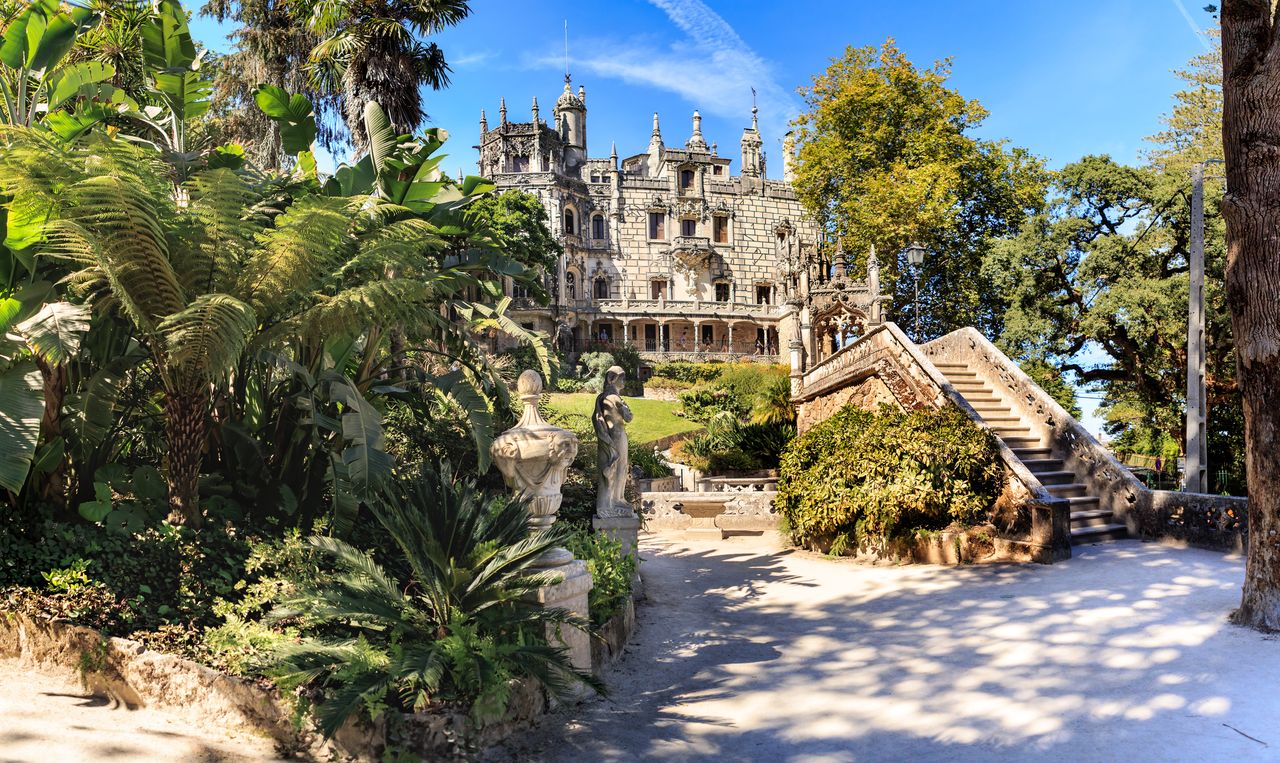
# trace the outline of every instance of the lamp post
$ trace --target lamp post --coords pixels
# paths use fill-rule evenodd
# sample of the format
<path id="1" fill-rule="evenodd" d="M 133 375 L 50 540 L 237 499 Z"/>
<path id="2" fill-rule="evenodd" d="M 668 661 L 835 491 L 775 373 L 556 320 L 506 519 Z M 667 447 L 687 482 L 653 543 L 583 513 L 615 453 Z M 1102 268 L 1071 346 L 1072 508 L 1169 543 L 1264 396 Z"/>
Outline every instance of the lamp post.
<path id="1" fill-rule="evenodd" d="M 1204 255 L 1204 178 L 1206 165 L 1214 163 L 1222 163 L 1221 159 L 1209 159 L 1192 166 L 1191 230 L 1189 260 L 1189 303 L 1188 318 L 1186 412 L 1186 460 L 1184 489 L 1188 492 L 1204 492 L 1207 488 L 1207 439 L 1205 435 L 1207 416 L 1205 377 L 1205 320 L 1204 297 L 1205 270 Z"/>
<path id="2" fill-rule="evenodd" d="M 920 269 L 923 263 L 926 252 L 925 248 L 919 244 L 913 243 L 906 248 L 905 252 L 908 262 L 913 268 L 915 298 L 914 302 L 915 310 L 915 321 L 914 338 L 917 343 L 921 336 L 920 322 L 919 279 Z"/>

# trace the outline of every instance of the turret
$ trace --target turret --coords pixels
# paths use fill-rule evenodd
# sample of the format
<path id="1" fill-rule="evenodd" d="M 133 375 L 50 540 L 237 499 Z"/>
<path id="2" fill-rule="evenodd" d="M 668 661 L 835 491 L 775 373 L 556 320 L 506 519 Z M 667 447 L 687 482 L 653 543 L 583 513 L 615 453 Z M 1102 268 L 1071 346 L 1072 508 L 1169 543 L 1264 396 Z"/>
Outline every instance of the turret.
<path id="1" fill-rule="evenodd" d="M 794 131 L 788 131 L 783 140 L 782 148 L 783 152 L 783 179 L 788 182 L 794 182 L 795 161 L 796 156 Z"/>
<path id="2" fill-rule="evenodd" d="M 656 174 L 660 164 L 664 147 L 663 141 L 660 130 L 658 113 L 654 112 L 651 138 L 647 151 L 648 155 L 647 163 L 650 176 Z"/>
<path id="3" fill-rule="evenodd" d="M 762 142 L 758 128 L 758 107 L 752 106 L 752 123 L 750 128 L 744 129 L 741 141 L 741 176 L 758 178 L 763 176 Z"/>
<path id="4" fill-rule="evenodd" d="M 582 96 L 585 96 L 585 89 L 580 87 L 581 96 L 573 94 L 570 76 L 566 73 L 563 93 L 556 102 L 555 111 L 557 129 L 564 143 L 564 167 L 566 174 L 576 174 L 586 159 L 586 131 L 585 124 L 586 110 Z"/>

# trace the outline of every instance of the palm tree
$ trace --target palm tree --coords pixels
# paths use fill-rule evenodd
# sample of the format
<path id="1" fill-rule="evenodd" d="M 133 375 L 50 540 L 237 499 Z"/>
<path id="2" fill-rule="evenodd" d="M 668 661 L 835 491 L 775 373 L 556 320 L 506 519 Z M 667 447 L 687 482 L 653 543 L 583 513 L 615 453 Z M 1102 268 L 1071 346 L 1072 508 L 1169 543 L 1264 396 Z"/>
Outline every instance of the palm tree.
<path id="1" fill-rule="evenodd" d="M 279 601 L 272 618 L 299 618 L 308 629 L 328 634 L 285 646 L 274 655 L 273 673 L 284 687 L 314 683 L 329 694 L 316 710 L 321 730 L 330 737 L 359 709 L 388 702 L 414 712 L 442 703 L 466 706 L 478 720 L 489 720 L 505 711 L 510 677 L 532 676 L 561 698 L 579 682 L 603 690 L 594 677 L 573 668 L 564 649 L 545 643 L 546 627 L 559 625 L 587 629 L 587 621 L 564 610 L 538 608 L 529 595 L 557 577 L 533 567 L 539 556 L 565 541 L 562 529 L 529 533 L 527 505 L 508 496 L 486 497 L 471 480 L 457 478 L 447 463 L 437 472 L 428 467 L 420 478 L 393 483 L 370 507 L 395 544 L 392 562 L 407 571 L 407 580 L 396 580 L 366 552 L 329 537 L 312 537 L 311 544 L 334 562 L 337 575 L 310 583 Z"/>
<path id="2" fill-rule="evenodd" d="M 399 133 L 412 133 L 426 117 L 420 87 L 425 85 L 437 90 L 448 86 L 450 69 L 440 46 L 420 40 L 461 22 L 469 13 L 468 0 L 298 0 L 296 11 L 320 41 L 312 51 L 309 70 L 319 91 L 338 96 L 340 108 L 357 150 L 369 145 L 364 120 L 366 104 L 379 103 Z"/>
<path id="3" fill-rule="evenodd" d="M 27 199 L 44 200 L 46 214 L 44 252 L 79 267 L 66 281 L 100 310 L 120 311 L 132 323 L 137 338 L 151 355 L 163 395 L 168 478 L 173 521 L 199 524 L 197 485 L 214 387 L 220 385 L 251 345 L 261 348 L 318 347 L 335 338 L 365 338 L 376 353 L 378 326 L 394 324 L 409 326 L 416 335 L 432 335 L 464 344 L 468 325 L 444 317 L 440 307 L 479 282 L 478 276 L 461 269 L 441 268 L 439 253 L 445 246 L 433 226 L 407 210 L 373 197 L 303 195 L 281 212 L 268 203 L 266 186 L 249 174 L 222 168 L 199 170 L 174 194 L 170 167 L 155 153 L 97 133 L 69 146 L 32 131 L 11 131 L 4 158 L 5 188 L 20 207 Z"/>

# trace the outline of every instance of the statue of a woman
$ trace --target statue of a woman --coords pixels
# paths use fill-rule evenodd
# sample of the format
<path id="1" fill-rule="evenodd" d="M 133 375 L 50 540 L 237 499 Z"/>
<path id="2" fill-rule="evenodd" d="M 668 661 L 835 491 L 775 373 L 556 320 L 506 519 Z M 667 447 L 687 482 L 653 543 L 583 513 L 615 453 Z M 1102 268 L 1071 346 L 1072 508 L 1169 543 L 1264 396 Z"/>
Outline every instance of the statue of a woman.
<path id="1" fill-rule="evenodd" d="M 622 367 L 613 366 L 606 372 L 602 392 L 597 396 L 593 418 L 594 429 L 597 437 L 599 474 L 596 507 L 596 516 L 607 517 L 628 516 L 633 513 L 624 495 L 629 468 L 628 440 L 624 425 L 632 420 L 632 413 L 619 392 L 625 377 Z"/>

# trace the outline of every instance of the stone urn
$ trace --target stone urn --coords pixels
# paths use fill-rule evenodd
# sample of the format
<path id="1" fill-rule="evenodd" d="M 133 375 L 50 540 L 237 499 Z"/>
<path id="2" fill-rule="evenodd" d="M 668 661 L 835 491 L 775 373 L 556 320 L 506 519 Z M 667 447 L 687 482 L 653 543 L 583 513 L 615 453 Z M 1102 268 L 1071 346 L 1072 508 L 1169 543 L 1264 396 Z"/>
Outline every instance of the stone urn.
<path id="1" fill-rule="evenodd" d="M 543 380 L 535 370 L 526 370 L 519 376 L 516 391 L 523 404 L 523 413 L 516 426 L 499 435 L 491 445 L 491 454 L 507 485 L 515 494 L 529 501 L 531 533 L 553 527 L 562 499 L 561 489 L 567 469 L 577 454 L 578 440 L 574 433 L 547 423 L 536 408 L 543 388 Z M 554 548 L 543 555 L 536 565 L 542 567 L 556 567 L 573 561 L 572 553 L 562 548 Z"/>

